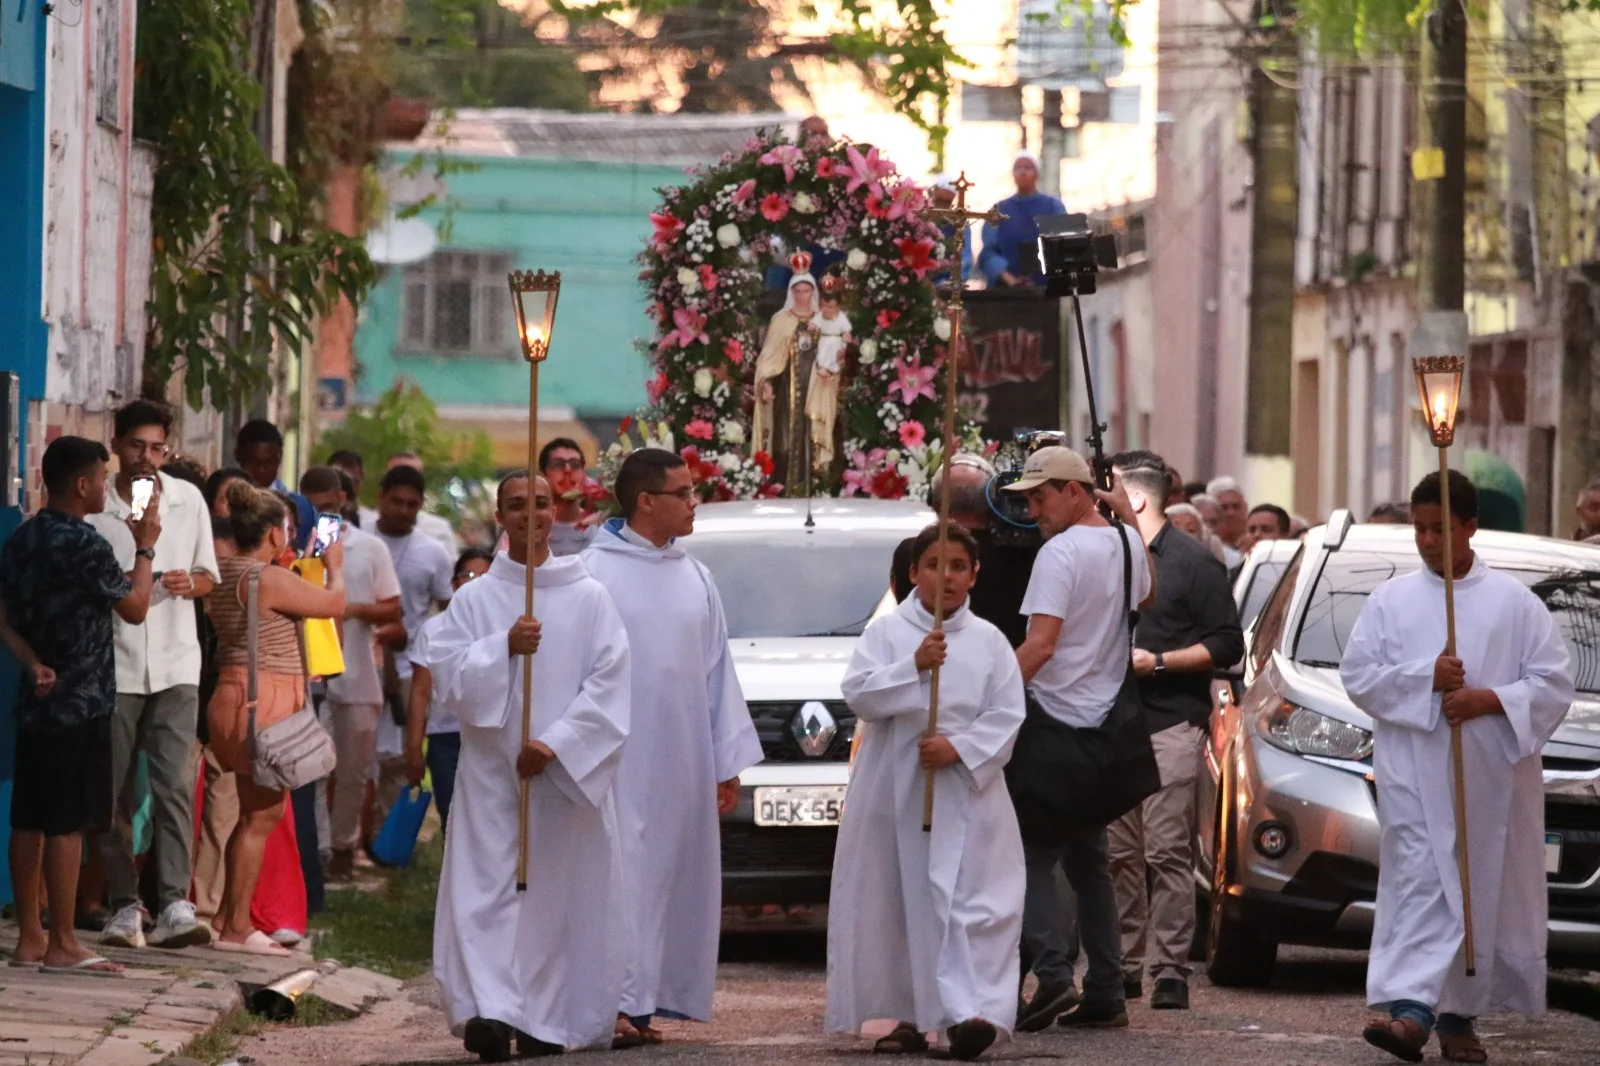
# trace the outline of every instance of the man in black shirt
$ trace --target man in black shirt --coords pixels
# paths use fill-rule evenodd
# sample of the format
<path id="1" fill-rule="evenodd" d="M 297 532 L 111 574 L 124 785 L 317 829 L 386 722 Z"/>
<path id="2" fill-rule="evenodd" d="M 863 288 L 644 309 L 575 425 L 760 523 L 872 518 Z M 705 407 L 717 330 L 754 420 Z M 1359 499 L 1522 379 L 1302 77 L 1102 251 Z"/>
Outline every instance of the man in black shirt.
<path id="1" fill-rule="evenodd" d="M 145 621 L 153 583 L 151 561 L 160 531 L 159 508 L 152 503 L 139 521 L 129 521 L 137 552 L 131 576 L 123 571 L 110 544 L 84 517 L 104 510 L 108 453 L 98 442 L 69 436 L 52 441 L 41 460 L 48 497 L 44 509 L 17 529 L 0 550 L 0 640 L 23 667 L 15 705 L 16 736 L 10 859 L 19 928 L 15 963 L 42 963 L 46 971 L 119 973 L 121 968 L 85 949 L 72 931 L 83 834 L 108 831 L 113 808 L 110 722 L 117 702 L 112 611 L 132 625 Z M 41 870 L 53 921 L 47 937 L 41 922 Z"/>
<path id="2" fill-rule="evenodd" d="M 1140 615 L 1132 658 L 1161 776 L 1161 789 L 1109 828 L 1109 855 L 1121 919 L 1125 984 L 1130 995 L 1141 991 L 1143 966 L 1147 960 L 1154 983 L 1152 1009 L 1188 1009 L 1188 950 L 1193 937 L 1195 915 L 1192 873 L 1192 828 L 1194 817 L 1194 786 L 1211 709 L 1211 687 L 1215 671 L 1232 665 L 1243 656 L 1242 631 L 1224 568 L 1203 544 L 1171 526 L 1164 517 L 1164 503 L 1171 486 L 1169 470 L 1157 454 L 1132 450 L 1112 457 L 1112 467 L 1132 502 L 1156 568 L 1156 599 Z"/>
<path id="3" fill-rule="evenodd" d="M 982 456 L 959 452 L 951 459 L 951 521 L 969 530 L 979 542 L 978 576 L 968 598 L 974 614 L 999 628 L 1014 649 L 1025 640 L 1028 621 L 1020 612 L 1039 545 L 1035 543 L 1018 545 L 997 543 L 991 532 L 992 514 L 984 491 L 996 472 Z M 897 601 L 903 601 L 912 589 L 910 549 L 914 538 L 907 538 L 895 551 L 890 580 Z M 935 474 L 928 495 L 929 505 L 938 510 L 940 482 Z"/>

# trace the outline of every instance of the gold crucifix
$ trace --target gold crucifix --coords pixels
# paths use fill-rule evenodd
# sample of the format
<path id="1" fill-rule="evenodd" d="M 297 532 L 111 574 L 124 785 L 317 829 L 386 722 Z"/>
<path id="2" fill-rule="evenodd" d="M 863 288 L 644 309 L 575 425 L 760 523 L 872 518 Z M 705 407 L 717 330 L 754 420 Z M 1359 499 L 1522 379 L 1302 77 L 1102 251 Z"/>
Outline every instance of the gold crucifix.
<path id="1" fill-rule="evenodd" d="M 955 223 L 954 268 L 956 281 L 948 310 L 951 328 L 944 363 L 944 420 L 941 462 L 938 555 L 939 578 L 934 617 L 934 630 L 942 630 L 946 607 L 943 596 L 946 572 L 950 502 L 950 478 L 951 462 L 956 442 L 956 419 L 958 384 L 958 358 L 963 316 L 961 264 L 967 224 L 974 219 L 997 223 L 1008 217 L 994 209 L 982 213 L 966 208 L 966 191 L 973 186 L 963 172 L 952 185 L 956 195 L 955 206 L 948 208 L 930 208 L 927 213 L 933 220 Z M 937 664 L 932 668 L 930 680 L 930 701 L 926 736 L 937 736 L 940 683 L 940 669 Z M 926 773 L 923 830 L 931 831 L 935 790 L 933 770 Z"/>

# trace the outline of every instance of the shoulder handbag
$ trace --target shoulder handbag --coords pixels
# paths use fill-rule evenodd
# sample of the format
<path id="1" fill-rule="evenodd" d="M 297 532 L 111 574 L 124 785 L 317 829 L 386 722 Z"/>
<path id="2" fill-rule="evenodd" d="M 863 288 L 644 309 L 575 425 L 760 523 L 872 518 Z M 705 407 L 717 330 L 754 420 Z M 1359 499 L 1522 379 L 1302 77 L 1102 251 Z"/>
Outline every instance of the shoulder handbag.
<path id="1" fill-rule="evenodd" d="M 1023 838 L 1028 843 L 1047 845 L 1059 843 L 1088 829 L 1102 828 L 1121 817 L 1159 789 L 1160 779 L 1145 714 L 1138 692 L 1130 654 L 1116 699 L 1103 722 L 1095 728 L 1072 727 L 1048 714 L 1031 695 L 1006 775 Z M 1135 618 L 1131 602 L 1131 552 L 1121 526 L 1117 526 L 1123 554 L 1123 622 L 1129 627 L 1130 651 Z"/>
<path id="2" fill-rule="evenodd" d="M 337 763 L 333 740 L 311 709 L 304 708 L 263 730 L 257 731 L 258 680 L 259 583 L 260 567 L 249 573 L 247 603 L 248 661 L 247 700 L 252 778 L 257 786 L 270 790 L 292 790 L 329 776 Z"/>

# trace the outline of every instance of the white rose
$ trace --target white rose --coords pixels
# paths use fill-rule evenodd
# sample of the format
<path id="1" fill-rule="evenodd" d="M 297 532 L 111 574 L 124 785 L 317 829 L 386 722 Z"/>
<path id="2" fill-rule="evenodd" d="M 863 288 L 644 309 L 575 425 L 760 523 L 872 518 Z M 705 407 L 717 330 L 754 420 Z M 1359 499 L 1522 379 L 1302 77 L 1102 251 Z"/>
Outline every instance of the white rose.
<path id="1" fill-rule="evenodd" d="M 864 340 L 859 344 L 858 351 L 860 361 L 864 364 L 870 364 L 875 362 L 878 352 L 878 347 L 876 342 L 870 338 Z"/>
<path id="2" fill-rule="evenodd" d="M 707 368 L 701 368 L 694 373 L 693 386 L 695 394 L 703 398 L 709 397 L 715 384 L 712 372 Z"/>
<path id="3" fill-rule="evenodd" d="M 846 260 L 846 264 L 849 269 L 858 271 L 864 269 L 868 262 L 868 257 L 866 252 L 859 248 L 854 248 L 848 254 Z"/>
<path id="4" fill-rule="evenodd" d="M 743 443 L 745 439 L 745 433 L 743 427 L 738 421 L 730 419 L 724 421 L 720 427 L 720 437 L 726 443 L 735 445 Z"/>
<path id="5" fill-rule="evenodd" d="M 951 324 L 948 318 L 943 317 L 939 317 L 934 320 L 933 327 L 933 331 L 936 337 L 941 340 L 948 340 L 951 335 Z"/>
<path id="6" fill-rule="evenodd" d="M 740 457 L 733 453 L 725 453 L 719 458 L 718 463 L 722 470 L 727 473 L 731 473 L 735 471 L 740 467 L 741 463 Z"/>
<path id="7" fill-rule="evenodd" d="M 805 214 L 814 213 L 817 208 L 814 200 L 804 190 L 795 194 L 790 205 L 798 212 Z"/>
<path id="8" fill-rule="evenodd" d="M 688 267 L 680 267 L 677 273 L 677 280 L 683 290 L 687 294 L 697 293 L 700 287 L 698 277 L 695 271 Z"/>
<path id="9" fill-rule="evenodd" d="M 733 248 L 741 245 L 741 235 L 736 225 L 732 223 L 726 223 L 717 229 L 716 236 L 719 244 L 726 248 Z"/>

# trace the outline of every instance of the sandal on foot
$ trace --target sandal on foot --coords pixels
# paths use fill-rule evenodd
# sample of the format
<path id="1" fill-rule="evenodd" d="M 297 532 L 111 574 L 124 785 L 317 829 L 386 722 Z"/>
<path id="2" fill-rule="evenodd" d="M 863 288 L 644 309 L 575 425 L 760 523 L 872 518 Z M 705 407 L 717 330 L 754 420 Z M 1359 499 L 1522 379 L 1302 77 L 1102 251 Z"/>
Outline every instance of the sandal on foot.
<path id="1" fill-rule="evenodd" d="M 74 963 L 62 966 L 40 964 L 40 973 L 56 975 L 74 975 L 107 978 L 121 978 L 125 975 L 122 967 L 99 955 L 91 955 Z"/>
<path id="2" fill-rule="evenodd" d="M 1442 1060 L 1448 1062 L 1483 1064 L 1488 1062 L 1487 1051 L 1475 1033 L 1468 1032 L 1448 1035 L 1439 1033 L 1439 1040 Z"/>
<path id="3" fill-rule="evenodd" d="M 1416 1021 L 1405 1018 L 1398 1019 L 1374 1015 L 1363 1030 L 1363 1036 L 1369 1044 L 1408 1062 L 1417 1063 L 1424 1061 L 1423 1049 L 1427 1042 L 1428 1035 Z"/>
<path id="4" fill-rule="evenodd" d="M 953 1026 L 947 1031 L 949 1043 L 949 1057 L 956 1060 L 969 1061 L 977 1058 L 994 1043 L 997 1037 L 997 1030 L 993 1024 L 981 1018 L 965 1021 Z"/>
<path id="5" fill-rule="evenodd" d="M 644 1043 L 642 1036 L 626 1015 L 619 1014 L 615 1022 L 613 1040 L 611 1046 L 612 1050 L 627 1050 L 639 1047 Z"/>
<path id="6" fill-rule="evenodd" d="M 652 1025 L 647 1024 L 641 1027 L 637 1027 L 638 1034 L 643 1044 L 648 1045 L 662 1045 L 666 1039 L 664 1033 Z"/>
<path id="7" fill-rule="evenodd" d="M 911 1023 L 901 1022 L 891 1032 L 874 1043 L 874 1054 L 904 1054 L 925 1052 L 928 1048 L 926 1037 Z"/>

